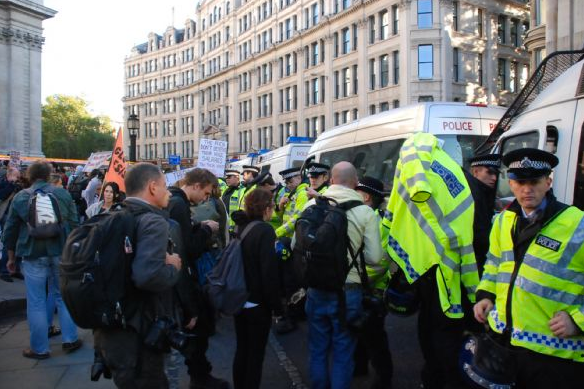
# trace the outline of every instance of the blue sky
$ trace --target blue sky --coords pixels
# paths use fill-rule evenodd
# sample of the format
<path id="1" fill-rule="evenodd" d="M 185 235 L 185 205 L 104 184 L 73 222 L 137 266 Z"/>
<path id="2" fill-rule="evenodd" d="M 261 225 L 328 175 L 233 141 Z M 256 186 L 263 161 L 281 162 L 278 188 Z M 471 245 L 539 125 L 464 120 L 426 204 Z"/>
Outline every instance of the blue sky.
<path id="1" fill-rule="evenodd" d="M 166 28 L 172 24 L 174 5 L 174 23 L 177 28 L 182 28 L 187 18 L 194 18 L 197 0 L 108 0 L 96 1 L 74 0 L 44 0 L 45 6 L 58 11 L 55 17 L 43 22 L 43 36 L 46 38 L 42 56 L 42 102 L 48 95 L 59 94 L 79 96 L 91 103 L 89 107 L 94 115 L 103 114 L 111 117 L 117 127 L 124 121 L 122 99 L 124 92 L 124 60 L 134 45 L 145 42 L 149 32 L 163 33 Z"/>

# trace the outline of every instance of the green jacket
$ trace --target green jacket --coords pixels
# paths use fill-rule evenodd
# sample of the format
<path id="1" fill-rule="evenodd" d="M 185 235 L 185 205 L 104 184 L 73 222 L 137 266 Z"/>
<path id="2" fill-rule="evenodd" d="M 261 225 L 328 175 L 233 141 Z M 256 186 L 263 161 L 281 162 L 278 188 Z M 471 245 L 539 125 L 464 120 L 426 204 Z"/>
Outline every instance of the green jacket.
<path id="1" fill-rule="evenodd" d="M 36 181 L 31 188 L 34 191 L 41 189 L 52 192 L 58 201 L 60 211 L 62 216 L 63 228 L 62 234 L 58 237 L 47 239 L 39 240 L 29 237 L 27 226 L 28 219 L 30 192 L 27 190 L 20 191 L 14 198 L 4 228 L 4 232 L 2 238 L 3 242 L 8 250 L 15 251 L 17 257 L 28 258 L 38 258 L 48 256 L 60 256 L 67 236 L 70 231 L 78 225 L 78 217 L 75 205 L 70 194 L 64 188 L 56 188 L 43 181 Z"/>

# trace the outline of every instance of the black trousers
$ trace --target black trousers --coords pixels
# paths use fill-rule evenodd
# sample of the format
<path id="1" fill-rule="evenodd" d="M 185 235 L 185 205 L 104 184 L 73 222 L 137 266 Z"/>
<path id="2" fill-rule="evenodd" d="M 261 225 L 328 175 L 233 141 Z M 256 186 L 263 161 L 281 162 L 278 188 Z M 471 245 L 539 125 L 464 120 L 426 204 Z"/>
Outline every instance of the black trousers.
<path id="1" fill-rule="evenodd" d="M 355 363 L 356 369 L 366 370 L 370 360 L 375 373 L 375 387 L 386 388 L 390 387 L 393 374 L 393 365 L 386 332 L 384 327 L 386 315 L 373 315 L 366 324 L 363 330 L 359 335 L 355 353 Z"/>
<path id="2" fill-rule="evenodd" d="M 185 364 L 188 369 L 188 373 L 191 379 L 205 377 L 209 375 L 212 369 L 212 364 L 207 360 L 206 354 L 209 344 L 209 337 L 206 335 L 199 335 L 188 340 L 188 346 L 182 353 L 185 358 Z"/>
<path id="3" fill-rule="evenodd" d="M 517 358 L 518 366 L 517 389 L 580 389 L 584 387 L 584 363 L 549 356 L 527 350 L 519 353 Z"/>
<path id="4" fill-rule="evenodd" d="M 257 307 L 245 309 L 240 313 L 234 317 L 236 337 L 236 350 L 233 365 L 233 377 L 234 389 L 255 389 L 260 387 L 265 350 L 271 325 L 272 319 L 270 310 L 258 305 Z"/>
<path id="5" fill-rule="evenodd" d="M 443 312 L 440 304 L 434 269 L 430 269 L 418 282 L 421 303 L 418 321 L 418 336 L 420 345 L 425 362 L 422 372 L 422 380 L 425 389 L 451 389 L 467 387 L 462 378 L 458 365 L 458 361 L 463 339 L 465 327 L 464 320 L 448 318 Z"/>
<path id="6" fill-rule="evenodd" d="M 168 383 L 167 378 L 164 372 L 164 354 L 153 351 L 144 346 L 141 338 L 136 332 L 127 330 L 115 329 L 111 330 L 97 329 L 94 333 L 95 350 L 100 354 L 106 365 L 110 369 L 115 385 L 121 389 L 136 389 L 141 388 L 163 389 L 168 388 Z"/>

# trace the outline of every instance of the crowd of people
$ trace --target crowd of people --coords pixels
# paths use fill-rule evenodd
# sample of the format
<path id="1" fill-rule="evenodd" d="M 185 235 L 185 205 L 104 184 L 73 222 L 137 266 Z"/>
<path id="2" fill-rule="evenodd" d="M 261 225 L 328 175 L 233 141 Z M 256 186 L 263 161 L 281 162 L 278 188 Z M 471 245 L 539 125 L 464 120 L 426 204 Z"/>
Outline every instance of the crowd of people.
<path id="1" fill-rule="evenodd" d="M 432 136 L 418 136 L 403 145 L 390 193 L 378 179 L 362 175 L 346 160 L 331 166 L 315 162 L 281 171 L 282 184 L 257 166 L 245 165 L 242 171 L 228 169 L 220 179 L 206 169 L 191 169 L 170 188 L 157 165 L 137 163 L 125 175 L 125 194 L 116 183 L 103 181 L 103 172 L 95 171 L 86 176 L 79 167 L 66 181 L 45 162 L 34 162 L 25 173 L 29 184 L 22 183 L 18 169 L 7 167 L 0 181 L 3 281 L 22 272 L 27 290 L 27 318 L 30 330 L 30 347 L 23 351 L 23 357 L 38 359 L 50 358 L 49 336 L 62 335 L 62 349 L 70 353 L 82 346 L 59 289 L 59 263 L 68 233 L 99 215 L 122 211 L 135 215 L 135 234 L 126 244 L 126 253 L 132 253 L 131 282 L 138 292 L 132 295 L 124 327 L 94 329 L 95 361 L 119 388 L 155 388 L 178 387 L 178 373 L 181 358 L 188 369 L 191 388 L 229 388 L 228 382 L 215 376 L 207 354 L 218 316 L 205 291 L 205 277 L 230 240 L 239 237 L 248 300 L 234 316 L 236 350 L 233 359 L 233 384 L 236 389 L 260 388 L 266 344 L 272 327 L 279 335 L 295 331 L 299 320 L 307 320 L 310 386 L 317 389 L 350 387 L 354 376 L 367 374 L 369 363 L 373 370 L 372 388 L 392 388 L 393 365 L 385 323 L 388 311 L 399 313 L 399 304 L 410 304 L 404 312 L 418 311 L 418 338 L 424 360 L 421 378 L 424 388 L 466 388 L 508 384 L 521 388 L 576 388 L 584 370 L 584 215 L 580 209 L 557 202 L 551 190 L 551 172 L 559 162 L 553 154 L 534 149 L 518 149 L 503 156 L 491 154 L 474 157 L 467 172 L 446 155 Z M 173 350 L 144 346 L 163 318 L 175 325 L 183 339 Z M 495 216 L 496 187 L 501 165 L 507 166 L 509 183 L 516 200 Z M 306 249 L 307 229 L 336 235 L 326 254 Z M 467 334 L 476 334 L 474 347 L 484 350 L 465 364 L 459 359 Z M 39 221 L 41 213 L 48 225 L 58 222 L 59 232 L 47 231 Z M 309 223 L 318 212 L 325 212 L 325 222 L 315 227 Z M 51 325 L 56 308 L 61 328 Z M 342 274 L 340 286 L 327 282 Z M 41 212 L 52 204 L 57 213 Z M 30 221 L 36 211 L 38 225 Z M 492 350 L 505 350 L 498 358 Z M 337 219 L 329 229 L 322 226 Z"/>

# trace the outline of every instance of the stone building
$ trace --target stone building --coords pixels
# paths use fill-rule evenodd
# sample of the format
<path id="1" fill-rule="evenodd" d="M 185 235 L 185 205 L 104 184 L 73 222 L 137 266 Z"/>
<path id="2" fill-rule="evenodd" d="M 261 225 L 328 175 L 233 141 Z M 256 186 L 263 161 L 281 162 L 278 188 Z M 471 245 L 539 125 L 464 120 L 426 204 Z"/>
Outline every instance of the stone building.
<path id="1" fill-rule="evenodd" d="M 584 49 L 584 0 L 530 0 L 530 7 L 531 12 L 530 23 L 532 27 L 527 33 L 525 40 L 525 44 L 530 56 L 530 66 L 534 71 L 537 67 L 546 56 L 556 51 Z"/>
<path id="2" fill-rule="evenodd" d="M 151 160 L 177 154 L 187 158 L 197 158 L 199 136 L 229 141 L 229 156 L 243 155 L 249 152 L 282 146 L 289 135 L 316 137 L 325 130 L 370 114 L 421 101 L 455 101 L 508 105 L 527 78 L 529 60 L 523 45 L 523 36 L 529 28 L 529 8 L 525 1 L 460 0 L 249 0 L 205 0 L 198 5 L 193 20 L 189 19 L 180 29 L 170 27 L 162 34 L 151 33 L 145 43 L 134 47 L 125 61 L 125 95 L 123 99 L 126 114 L 139 114 L 141 125 L 137 141 L 137 158 Z"/>
<path id="3" fill-rule="evenodd" d="M 42 149 L 41 124 L 41 53 L 44 40 L 42 36 L 42 21 L 56 15 L 55 11 L 43 6 L 43 0 L 0 0 L 0 154 L 7 154 L 13 151 L 19 151 L 22 156 L 43 156 Z"/>

